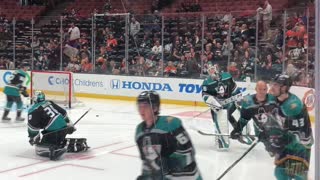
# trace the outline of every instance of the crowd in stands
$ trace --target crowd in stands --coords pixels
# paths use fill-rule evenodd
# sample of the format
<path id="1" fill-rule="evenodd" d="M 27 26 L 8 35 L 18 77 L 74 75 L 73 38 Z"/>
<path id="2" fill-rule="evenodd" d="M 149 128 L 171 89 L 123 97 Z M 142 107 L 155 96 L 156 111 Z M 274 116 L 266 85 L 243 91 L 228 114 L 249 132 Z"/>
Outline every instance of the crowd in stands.
<path id="1" fill-rule="evenodd" d="M 76 9 L 66 10 L 63 14 L 63 29 L 60 31 L 60 22 L 57 18 L 41 28 L 41 32 L 35 35 L 32 43 L 26 43 L 28 47 L 34 48 L 33 67 L 37 70 L 60 70 L 61 53 L 63 70 L 75 72 L 123 75 L 176 77 L 201 78 L 207 74 L 207 68 L 209 64 L 218 64 L 223 71 L 229 71 L 236 80 L 243 80 L 247 77 L 269 80 L 271 74 L 286 72 L 295 78 L 295 85 L 312 86 L 314 56 L 308 45 L 308 34 L 306 28 L 307 18 L 304 14 L 288 17 L 285 33 L 281 22 L 276 22 L 277 18 L 272 21 L 273 26 L 266 35 L 264 27 L 262 32 L 258 32 L 258 41 L 256 35 L 256 28 L 255 13 L 251 16 L 231 16 L 229 12 L 222 14 L 205 14 L 205 22 L 203 28 L 200 13 L 196 13 L 190 16 L 170 15 L 161 14 L 157 12 L 147 15 L 131 15 L 129 25 L 128 61 L 126 61 L 125 50 L 125 18 L 121 16 L 107 16 L 99 17 L 95 20 L 94 43 L 95 49 L 92 49 L 92 30 L 91 19 L 79 17 Z M 2 17 L 0 21 L 0 36 L 5 30 L 5 21 Z M 163 35 L 161 31 L 162 26 L 162 17 L 164 20 Z M 7 62 L 3 57 L 0 62 Z M 263 5 L 259 11 L 263 13 Z M 283 51 L 284 38 L 286 43 Z M 62 50 L 60 36 L 62 36 Z M 106 8 L 112 8 L 111 4 Z M 260 39 L 265 40 L 261 44 Z"/>

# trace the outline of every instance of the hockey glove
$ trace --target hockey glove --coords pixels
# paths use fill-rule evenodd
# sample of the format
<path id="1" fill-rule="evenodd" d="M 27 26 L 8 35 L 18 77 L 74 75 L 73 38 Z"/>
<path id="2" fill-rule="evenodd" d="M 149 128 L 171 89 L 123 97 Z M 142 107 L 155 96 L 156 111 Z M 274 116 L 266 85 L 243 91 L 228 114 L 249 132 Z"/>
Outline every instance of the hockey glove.
<path id="1" fill-rule="evenodd" d="M 210 105 L 210 108 L 215 112 L 219 112 L 222 108 L 223 107 L 219 107 L 214 105 Z"/>
<path id="2" fill-rule="evenodd" d="M 69 123 L 66 128 L 66 130 L 67 134 L 71 134 L 76 131 L 76 129 L 73 124 Z"/>
<path id="3" fill-rule="evenodd" d="M 22 86 L 21 85 L 20 90 L 21 94 L 25 97 L 29 97 L 29 95 L 26 89 L 26 87 Z"/>
<path id="4" fill-rule="evenodd" d="M 41 140 L 39 133 L 38 135 L 34 137 L 30 137 L 29 140 L 30 145 L 32 145 L 32 146 L 36 144 L 39 144 Z"/>

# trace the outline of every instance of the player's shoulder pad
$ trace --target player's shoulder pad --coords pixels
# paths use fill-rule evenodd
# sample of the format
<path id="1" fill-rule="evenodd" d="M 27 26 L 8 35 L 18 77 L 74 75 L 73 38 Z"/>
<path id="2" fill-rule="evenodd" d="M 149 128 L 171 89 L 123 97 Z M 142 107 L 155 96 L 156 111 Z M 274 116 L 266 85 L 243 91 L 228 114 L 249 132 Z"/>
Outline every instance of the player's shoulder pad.
<path id="1" fill-rule="evenodd" d="M 227 72 L 223 72 L 219 75 L 221 75 L 221 79 L 224 80 L 233 78 L 231 77 L 233 76 L 229 73 Z"/>
<path id="2" fill-rule="evenodd" d="M 217 82 L 214 80 L 209 76 L 208 77 L 204 79 L 202 85 L 206 85 L 211 84 Z"/>
<path id="3" fill-rule="evenodd" d="M 274 96 L 268 93 L 267 95 L 267 99 L 268 103 L 276 103 L 277 102 L 277 98 Z"/>
<path id="4" fill-rule="evenodd" d="M 19 69 L 15 71 L 15 73 L 25 77 L 27 73 L 24 71 L 20 69 Z"/>
<path id="5" fill-rule="evenodd" d="M 253 98 L 255 94 L 251 95 L 244 96 L 243 100 L 241 102 L 241 107 L 245 109 L 246 109 L 253 105 L 254 103 L 254 102 Z"/>
<path id="6" fill-rule="evenodd" d="M 42 102 L 40 103 L 38 103 L 31 106 L 28 111 L 28 114 L 32 113 L 34 111 L 39 108 L 42 104 Z"/>
<path id="7" fill-rule="evenodd" d="M 182 123 L 180 119 L 172 116 L 159 116 L 158 122 L 159 121 L 157 124 L 157 128 L 162 130 L 170 132 L 171 131 L 173 131 L 178 128 L 182 125 Z"/>
<path id="8" fill-rule="evenodd" d="M 303 107 L 304 107 L 302 102 L 296 95 L 289 93 L 289 96 L 287 100 L 281 105 L 281 109 L 284 114 L 284 115 L 289 116 L 294 116 L 298 115 L 303 111 Z"/>

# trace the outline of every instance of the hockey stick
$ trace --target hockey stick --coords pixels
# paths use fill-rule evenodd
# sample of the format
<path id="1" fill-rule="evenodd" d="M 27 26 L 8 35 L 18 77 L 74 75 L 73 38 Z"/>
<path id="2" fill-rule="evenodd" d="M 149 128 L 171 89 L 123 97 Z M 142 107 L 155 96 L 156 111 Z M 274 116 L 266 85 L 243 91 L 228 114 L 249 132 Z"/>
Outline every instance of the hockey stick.
<path id="1" fill-rule="evenodd" d="M 202 135 L 207 136 L 230 136 L 230 134 L 222 134 L 208 133 L 198 130 L 197 132 Z M 242 135 L 242 136 L 257 137 L 256 135 L 252 135 L 248 134 L 249 135 Z"/>
<path id="2" fill-rule="evenodd" d="M 66 130 L 67 129 L 71 128 L 72 127 L 68 126 L 62 129 L 50 132 L 43 134 L 43 136 L 44 136 L 55 133 Z M 91 109 L 90 107 L 77 121 L 73 124 L 73 126 L 77 124 Z M 40 131 L 40 136 L 42 134 Z M 42 137 L 41 138 L 42 140 Z"/>
<path id="3" fill-rule="evenodd" d="M 257 141 L 253 144 L 252 144 L 250 148 L 238 159 L 230 166 L 216 179 L 219 180 L 223 178 L 225 174 L 227 174 L 235 165 L 249 153 L 258 143 L 260 141 Z"/>
<path id="4" fill-rule="evenodd" d="M 76 125 L 88 112 L 92 109 L 90 107 L 77 121 L 72 125 Z"/>
<path id="5" fill-rule="evenodd" d="M 207 112 L 212 109 L 210 108 L 206 110 L 199 113 L 200 114 L 195 115 L 188 119 L 189 120 L 191 120 L 198 117 Z"/>

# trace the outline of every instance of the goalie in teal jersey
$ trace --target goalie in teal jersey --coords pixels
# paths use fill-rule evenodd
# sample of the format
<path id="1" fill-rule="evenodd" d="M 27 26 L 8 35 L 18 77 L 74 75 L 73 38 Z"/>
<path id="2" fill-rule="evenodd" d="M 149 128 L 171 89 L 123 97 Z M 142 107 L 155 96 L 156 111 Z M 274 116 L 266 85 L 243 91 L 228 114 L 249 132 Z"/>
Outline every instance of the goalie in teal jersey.
<path id="1" fill-rule="evenodd" d="M 213 65 L 209 65 L 208 71 L 209 75 L 202 83 L 202 97 L 204 101 L 211 109 L 211 113 L 214 125 L 215 125 L 215 130 L 217 134 L 222 134 L 225 136 L 216 136 L 216 145 L 219 150 L 225 150 L 229 148 L 229 137 L 227 136 L 229 133 L 228 120 L 234 128 L 238 122 L 235 119 L 232 114 L 237 108 L 234 101 L 228 102 L 229 103 L 224 103 L 226 99 L 233 97 L 239 97 L 238 102 L 242 99 L 240 88 L 238 88 L 230 73 L 224 72 L 220 72 L 217 64 Z M 247 136 L 248 137 L 241 137 L 241 143 L 251 144 L 253 140 L 251 137 Z"/>
<path id="2" fill-rule="evenodd" d="M 139 113 L 143 121 L 137 126 L 136 131 L 135 138 L 143 164 L 142 165 L 142 174 L 136 179 L 141 180 L 162 180 L 177 179 L 200 180 L 202 179 L 195 160 L 195 152 L 190 137 L 184 128 L 180 119 L 170 116 L 159 116 L 160 108 L 160 96 L 154 91 L 144 91 L 137 97 L 137 104 Z"/>
<path id="3" fill-rule="evenodd" d="M 301 100 L 295 95 L 289 92 L 290 88 L 292 85 L 292 81 L 290 77 L 286 75 L 277 75 L 273 80 L 270 91 L 276 98 L 279 105 L 279 110 L 277 120 L 281 122 L 283 129 L 293 135 L 292 140 L 297 143 L 293 145 L 291 144 L 287 145 L 281 152 L 277 153 L 275 161 L 276 167 L 275 174 L 278 180 L 285 180 L 289 179 L 302 180 L 307 180 L 311 151 L 311 147 L 313 144 L 313 138 L 311 124 L 310 120 L 309 115 L 305 106 Z"/>
<path id="4" fill-rule="evenodd" d="M 36 153 L 37 155 L 50 158 L 50 160 L 56 160 L 60 158 L 65 152 L 80 152 L 85 151 L 89 148 L 87 145 L 85 138 L 66 138 L 66 134 L 72 134 L 75 130 L 73 123 L 69 119 L 66 111 L 58 105 L 51 101 L 45 100 L 45 94 L 41 91 L 36 91 L 33 97 L 34 105 L 28 110 L 28 126 L 29 142 L 31 145 L 35 145 Z"/>
<path id="5" fill-rule="evenodd" d="M 24 121 L 24 118 L 21 117 L 21 113 L 23 108 L 23 102 L 22 102 L 20 94 L 21 94 L 25 97 L 29 96 L 26 90 L 26 87 L 22 86 L 25 80 L 27 75 L 26 71 L 28 67 L 27 65 L 21 65 L 24 66 L 20 69 L 15 71 L 12 75 L 10 79 L 8 84 L 4 87 L 4 91 L 3 91 L 6 96 L 7 100 L 6 105 L 2 118 L 3 121 L 8 121 L 12 120 L 8 116 L 13 104 L 16 103 L 17 109 L 16 121 Z"/>

